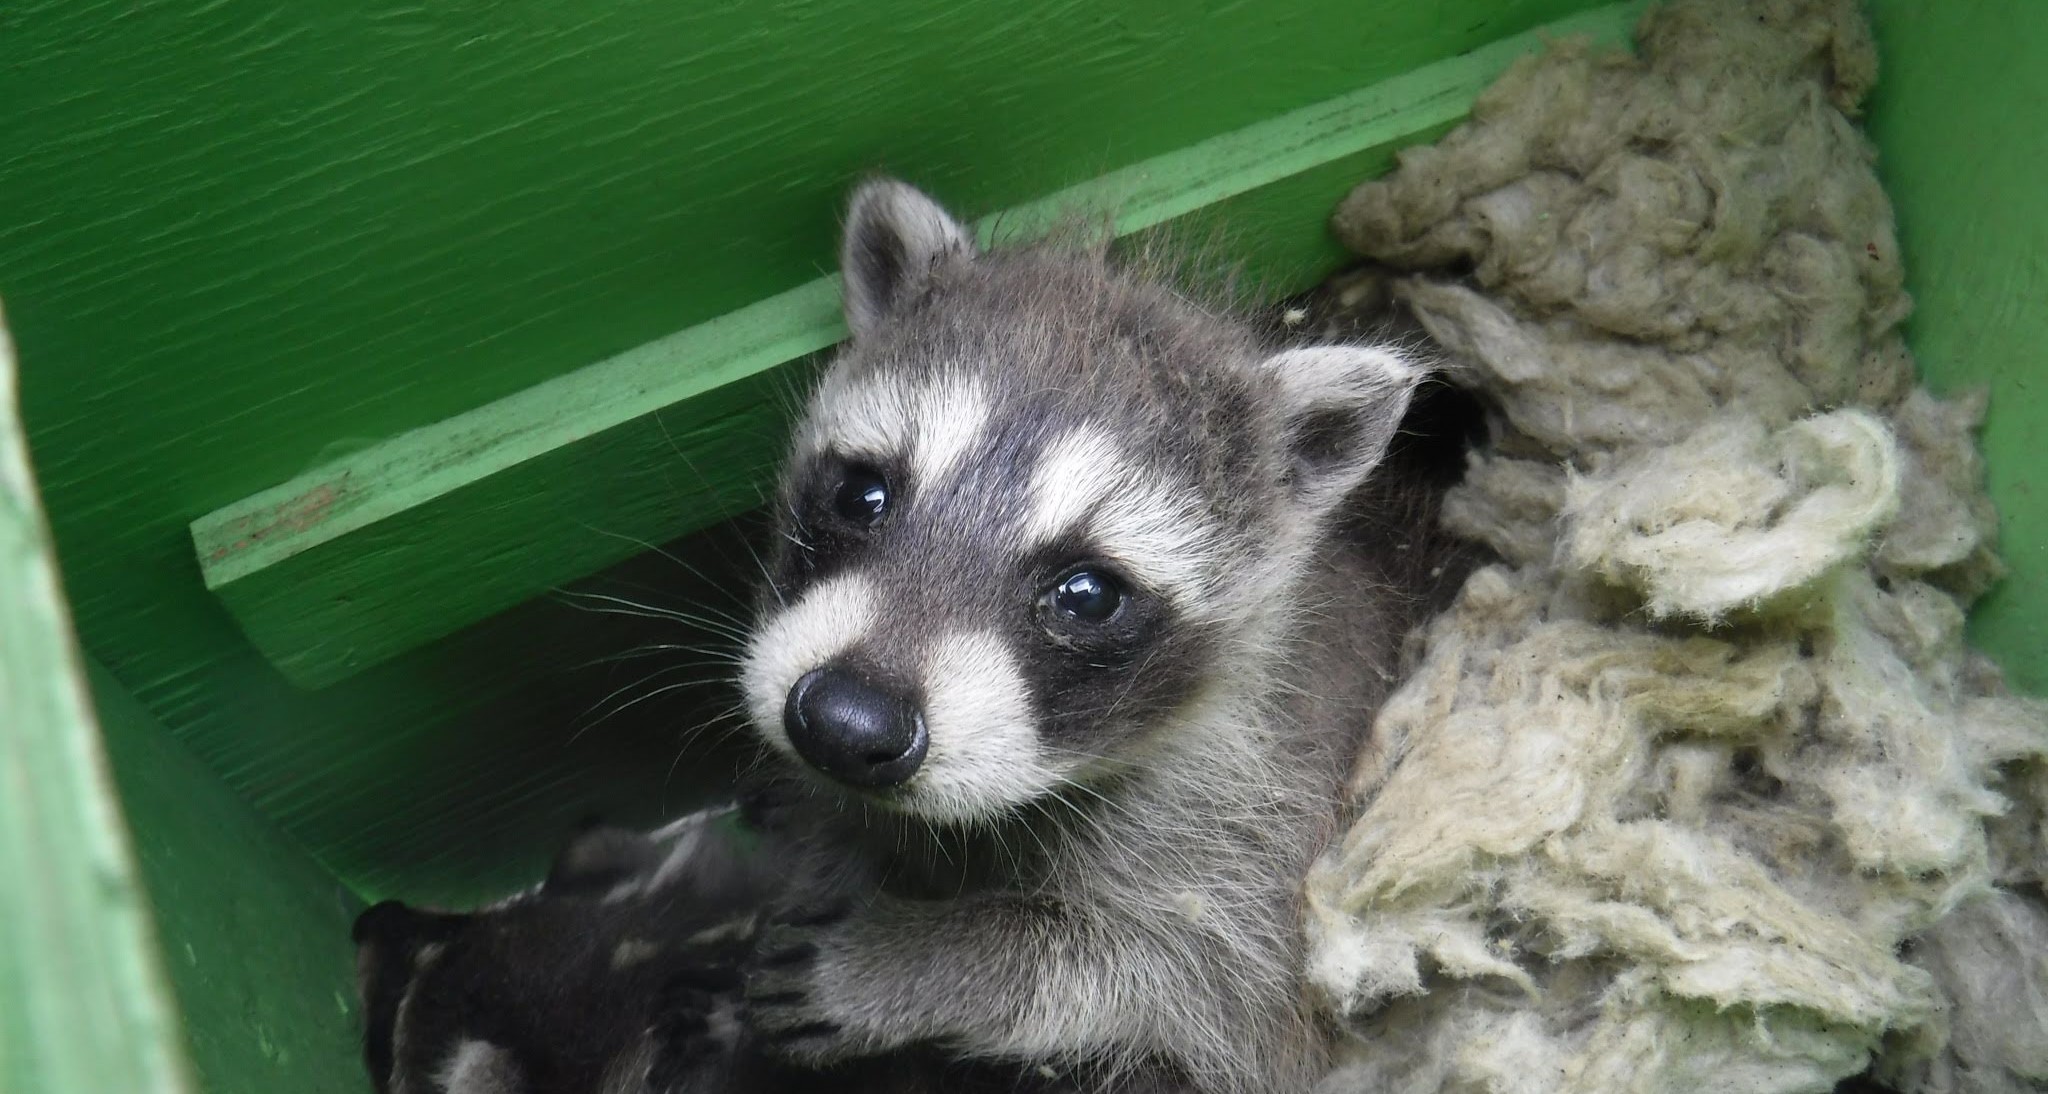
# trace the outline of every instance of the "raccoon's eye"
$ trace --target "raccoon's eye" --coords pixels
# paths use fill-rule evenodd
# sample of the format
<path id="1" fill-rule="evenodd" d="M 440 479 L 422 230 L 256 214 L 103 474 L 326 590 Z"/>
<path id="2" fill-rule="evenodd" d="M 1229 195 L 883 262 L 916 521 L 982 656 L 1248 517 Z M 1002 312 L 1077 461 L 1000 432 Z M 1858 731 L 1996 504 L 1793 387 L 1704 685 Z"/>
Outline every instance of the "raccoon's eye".
<path id="1" fill-rule="evenodd" d="M 889 491 L 885 478 L 876 470 L 862 466 L 855 466 L 848 469 L 834 492 L 832 509 L 842 519 L 861 528 L 869 528 L 879 524 L 888 511 Z"/>
<path id="2" fill-rule="evenodd" d="M 1106 621 L 1115 615 L 1124 601 L 1123 588 L 1114 577 L 1101 571 L 1082 569 L 1071 573 L 1061 579 L 1047 594 L 1050 606 L 1057 615 L 1080 622 L 1094 624 Z"/>

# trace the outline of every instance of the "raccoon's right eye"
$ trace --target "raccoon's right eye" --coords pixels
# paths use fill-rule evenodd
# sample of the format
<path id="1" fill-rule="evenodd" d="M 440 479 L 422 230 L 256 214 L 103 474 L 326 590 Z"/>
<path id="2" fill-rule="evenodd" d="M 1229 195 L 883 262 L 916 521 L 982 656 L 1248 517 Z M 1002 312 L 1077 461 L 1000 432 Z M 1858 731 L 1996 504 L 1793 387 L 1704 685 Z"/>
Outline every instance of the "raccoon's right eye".
<path id="1" fill-rule="evenodd" d="M 871 528 L 879 524 L 886 515 L 890 500 L 887 482 L 880 472 L 868 467 L 856 466 L 849 468 L 834 491 L 832 505 L 835 515 L 860 528 Z"/>
<path id="2" fill-rule="evenodd" d="M 1059 581 L 1047 594 L 1049 605 L 1057 615 L 1069 620 L 1086 624 L 1100 624 L 1114 616 L 1124 601 L 1123 590 L 1115 578 L 1100 571 L 1083 569 L 1072 572 Z"/>

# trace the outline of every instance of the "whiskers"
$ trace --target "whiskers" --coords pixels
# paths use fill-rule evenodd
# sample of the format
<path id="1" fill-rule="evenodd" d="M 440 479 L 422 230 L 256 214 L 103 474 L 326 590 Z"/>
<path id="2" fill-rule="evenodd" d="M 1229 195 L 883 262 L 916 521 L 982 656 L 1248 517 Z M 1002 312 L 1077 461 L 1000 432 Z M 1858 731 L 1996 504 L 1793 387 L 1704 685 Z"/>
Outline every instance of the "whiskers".
<path id="1" fill-rule="evenodd" d="M 551 589 L 552 598 L 568 607 L 599 614 L 677 623 L 710 632 L 738 643 L 747 637 L 749 625 L 747 621 L 731 613 L 708 607 L 696 612 L 660 606 L 615 595 L 564 588 Z"/>
<path id="2" fill-rule="evenodd" d="M 673 626 L 680 633 L 586 660 L 573 667 L 580 670 L 654 662 L 653 666 L 595 700 L 573 723 L 564 745 L 573 744 L 592 731 L 633 710 L 678 693 L 693 692 L 732 696 L 748 625 L 739 615 L 714 607 L 686 610 L 612 593 L 563 588 L 552 591 L 557 602 L 580 611 Z M 691 721 L 670 771 L 707 731 L 728 729 L 745 711 L 737 702 L 708 719 L 697 719 L 693 711 L 703 703 L 689 703 Z"/>
<path id="3" fill-rule="evenodd" d="M 744 703 L 735 703 L 687 729 L 664 776 L 663 785 L 665 790 L 672 782 L 676 772 L 684 757 L 689 754 L 691 747 L 707 733 L 730 734 L 744 727 L 747 714 Z M 757 756 L 749 764 L 762 762 L 765 757 Z"/>

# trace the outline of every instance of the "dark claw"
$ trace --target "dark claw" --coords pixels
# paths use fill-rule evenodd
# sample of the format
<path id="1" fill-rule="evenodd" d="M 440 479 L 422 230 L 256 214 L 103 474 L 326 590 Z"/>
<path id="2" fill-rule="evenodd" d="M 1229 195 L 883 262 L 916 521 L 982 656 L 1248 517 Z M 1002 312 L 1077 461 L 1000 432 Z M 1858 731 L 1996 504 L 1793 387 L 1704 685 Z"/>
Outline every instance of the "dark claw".
<path id="1" fill-rule="evenodd" d="M 701 994 L 734 992 L 743 987 L 743 976 L 741 970 L 734 966 L 696 966 L 679 968 L 672 976 L 678 989 L 686 988 Z"/>
<path id="2" fill-rule="evenodd" d="M 772 1056 L 811 1066 L 839 1056 L 847 1030 L 832 1019 L 816 994 L 816 968 L 829 944 L 833 925 L 845 920 L 853 910 L 849 902 L 809 903 L 779 911 L 761 933 L 746 972 L 747 1026 Z"/>
<path id="3" fill-rule="evenodd" d="M 670 1068 L 702 1066 L 718 1057 L 724 1048 L 712 1031 L 709 1017 L 718 1006 L 718 1000 L 713 994 L 696 987 L 686 978 L 673 977 L 664 986 L 661 997 L 658 1031 L 660 1042 L 658 1054 L 663 1066 Z"/>
<path id="4" fill-rule="evenodd" d="M 758 957 L 757 964 L 766 967 L 784 968 L 814 961 L 817 955 L 817 948 L 814 944 L 806 942 L 796 944 L 771 953 L 764 953 Z"/>
<path id="5" fill-rule="evenodd" d="M 816 1021 L 795 1026 L 768 1034 L 767 1039 L 775 1043 L 787 1043 L 799 1040 L 819 1038 L 829 1038 L 839 1034 L 840 1028 L 837 1023 L 826 1021 Z"/>
<path id="6" fill-rule="evenodd" d="M 851 906 L 843 902 L 833 904 L 794 909 L 780 918 L 779 923 L 797 927 L 817 927 L 833 925 L 847 918 L 851 911 Z"/>

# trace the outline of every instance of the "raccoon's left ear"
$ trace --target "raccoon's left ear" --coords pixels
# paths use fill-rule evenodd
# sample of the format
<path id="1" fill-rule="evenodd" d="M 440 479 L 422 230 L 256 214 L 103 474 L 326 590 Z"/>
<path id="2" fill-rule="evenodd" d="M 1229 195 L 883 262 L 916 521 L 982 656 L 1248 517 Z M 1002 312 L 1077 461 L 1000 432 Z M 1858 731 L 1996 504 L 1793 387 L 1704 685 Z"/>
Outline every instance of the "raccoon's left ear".
<path id="1" fill-rule="evenodd" d="M 1296 498 L 1318 514 L 1336 505 L 1365 479 L 1381 459 L 1399 427 L 1413 392 L 1426 371 L 1392 348 L 1368 346 L 1314 346 L 1284 350 L 1262 361 L 1261 370 L 1282 392 L 1284 440 L 1289 458 L 1289 484 Z"/>
<path id="2" fill-rule="evenodd" d="M 971 257 L 976 249 L 972 231 L 949 215 L 941 206 L 915 187 L 893 179 L 875 179 L 862 184 L 851 199 L 842 245 L 841 266 L 844 283 L 844 312 L 849 327 L 856 340 L 871 332 L 894 310 L 927 288 L 941 265 L 953 259 Z"/>

